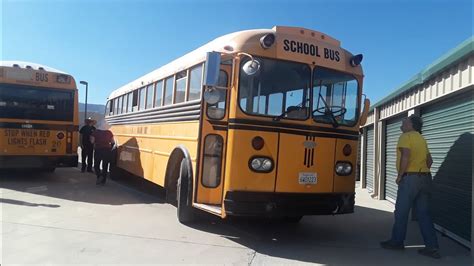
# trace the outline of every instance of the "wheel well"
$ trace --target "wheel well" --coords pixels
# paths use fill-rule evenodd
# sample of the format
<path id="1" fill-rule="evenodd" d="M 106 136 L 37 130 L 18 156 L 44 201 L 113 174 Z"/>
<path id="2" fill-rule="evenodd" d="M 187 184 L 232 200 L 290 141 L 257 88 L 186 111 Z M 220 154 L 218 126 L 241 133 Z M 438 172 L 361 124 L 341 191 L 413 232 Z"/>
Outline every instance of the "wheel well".
<path id="1" fill-rule="evenodd" d="M 191 158 L 187 149 L 183 146 L 179 144 L 172 152 L 168 161 L 165 174 L 165 180 L 166 198 L 168 202 L 172 203 L 176 203 L 176 189 L 180 171 L 181 162 L 184 158 L 186 160 L 188 172 L 188 176 L 190 177 L 190 181 L 193 180 L 192 166 L 191 162 Z"/>

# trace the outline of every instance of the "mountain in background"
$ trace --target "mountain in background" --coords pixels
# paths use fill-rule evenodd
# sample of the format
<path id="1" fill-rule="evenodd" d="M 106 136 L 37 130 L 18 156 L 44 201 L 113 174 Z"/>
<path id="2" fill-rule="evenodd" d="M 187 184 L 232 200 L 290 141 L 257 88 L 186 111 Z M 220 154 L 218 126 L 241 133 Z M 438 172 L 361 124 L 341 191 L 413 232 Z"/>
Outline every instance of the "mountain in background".
<path id="1" fill-rule="evenodd" d="M 92 119 L 97 121 L 96 126 L 98 128 L 109 128 L 109 127 L 105 121 L 105 117 L 104 115 L 105 111 L 105 107 L 104 105 L 96 104 L 88 104 L 87 107 L 87 117 L 91 117 Z M 79 115 L 80 126 L 81 128 L 84 124 L 84 120 L 85 104 L 83 103 L 79 103 Z"/>
<path id="2" fill-rule="evenodd" d="M 105 109 L 105 105 L 97 104 L 92 104 L 88 103 L 88 108 L 87 106 L 88 112 L 91 112 L 104 113 Z M 79 103 L 79 110 L 80 112 L 84 112 L 85 110 L 85 104 L 83 103 Z"/>

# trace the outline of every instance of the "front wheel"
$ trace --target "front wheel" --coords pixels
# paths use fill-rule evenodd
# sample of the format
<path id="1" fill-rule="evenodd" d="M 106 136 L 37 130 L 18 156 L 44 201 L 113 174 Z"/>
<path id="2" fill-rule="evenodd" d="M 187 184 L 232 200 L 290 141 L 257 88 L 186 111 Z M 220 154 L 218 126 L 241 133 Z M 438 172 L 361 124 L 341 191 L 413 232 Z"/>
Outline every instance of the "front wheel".
<path id="1" fill-rule="evenodd" d="M 179 222 L 184 223 L 188 223 L 194 221 L 194 212 L 191 203 L 191 197 L 192 185 L 189 174 L 188 168 L 184 159 L 181 162 L 178 181 L 177 182 L 177 215 Z"/>
<path id="2" fill-rule="evenodd" d="M 283 217 L 283 221 L 287 223 L 299 223 L 303 217 L 304 216 L 285 216 L 287 217 Z"/>

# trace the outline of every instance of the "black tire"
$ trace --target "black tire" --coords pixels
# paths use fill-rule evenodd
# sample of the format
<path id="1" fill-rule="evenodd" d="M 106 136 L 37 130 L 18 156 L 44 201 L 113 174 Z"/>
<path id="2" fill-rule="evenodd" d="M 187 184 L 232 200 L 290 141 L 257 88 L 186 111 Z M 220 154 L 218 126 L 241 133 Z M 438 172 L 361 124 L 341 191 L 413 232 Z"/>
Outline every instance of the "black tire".
<path id="1" fill-rule="evenodd" d="M 181 160 L 179 175 L 177 182 L 177 194 L 176 192 L 177 200 L 177 215 L 179 222 L 184 224 L 192 222 L 194 219 L 194 213 L 193 208 L 191 204 L 191 200 L 192 194 L 191 195 L 192 187 L 191 182 L 187 165 L 185 159 Z"/>
<path id="2" fill-rule="evenodd" d="M 56 167 L 55 169 L 55 167 L 50 167 L 48 168 L 43 168 L 42 170 L 45 172 L 51 173 L 55 172 Z"/>
<path id="3" fill-rule="evenodd" d="M 287 223 L 299 223 L 303 217 L 304 216 L 285 216 L 287 217 L 283 217 L 283 221 Z"/>

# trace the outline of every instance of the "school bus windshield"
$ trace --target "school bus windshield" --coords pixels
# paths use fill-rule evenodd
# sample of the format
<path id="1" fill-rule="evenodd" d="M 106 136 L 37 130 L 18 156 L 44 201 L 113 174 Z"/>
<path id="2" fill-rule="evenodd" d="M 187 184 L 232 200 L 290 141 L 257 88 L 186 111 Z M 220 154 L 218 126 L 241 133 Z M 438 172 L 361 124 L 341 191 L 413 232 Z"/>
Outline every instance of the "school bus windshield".
<path id="1" fill-rule="evenodd" d="M 281 116 L 285 118 L 304 120 L 308 118 L 309 97 L 310 89 L 311 70 L 308 65 L 294 62 L 260 58 L 255 58 L 260 62 L 261 68 L 256 74 L 249 76 L 241 70 L 240 79 L 239 100 L 241 109 L 246 113 L 253 115 L 272 116 L 276 117 Z M 246 62 L 245 60 L 242 65 Z"/>
<path id="2" fill-rule="evenodd" d="M 315 122 L 332 124 L 336 126 L 342 125 L 349 126 L 355 125 L 358 118 L 358 84 L 356 79 L 351 75 L 337 71 L 319 67 L 315 67 L 312 74 L 309 65 L 300 63 L 262 58 L 255 58 L 260 64 L 260 70 L 255 75 L 247 75 L 244 71 L 240 71 L 239 94 L 239 101 L 241 109 L 248 115 L 271 116 L 277 120 L 283 118 L 288 119 L 307 120 L 310 114 Z M 312 98 L 312 108 L 309 108 L 311 96 Z M 313 82 L 312 90 L 310 90 L 311 79 Z M 244 59 L 242 65 L 249 61 Z"/>
<path id="3" fill-rule="evenodd" d="M 7 84 L 0 84 L 0 118 L 22 119 L 41 120 L 68 121 L 72 121 L 74 113 L 74 92 L 72 91 L 43 88 L 36 88 L 32 87 Z"/>
<path id="4" fill-rule="evenodd" d="M 316 67 L 313 72 L 313 103 L 312 114 L 314 121 L 322 123 L 330 123 L 337 126 L 339 125 L 354 126 L 357 122 L 359 112 L 358 109 L 358 81 L 351 75 L 324 68 L 320 68 Z"/>

